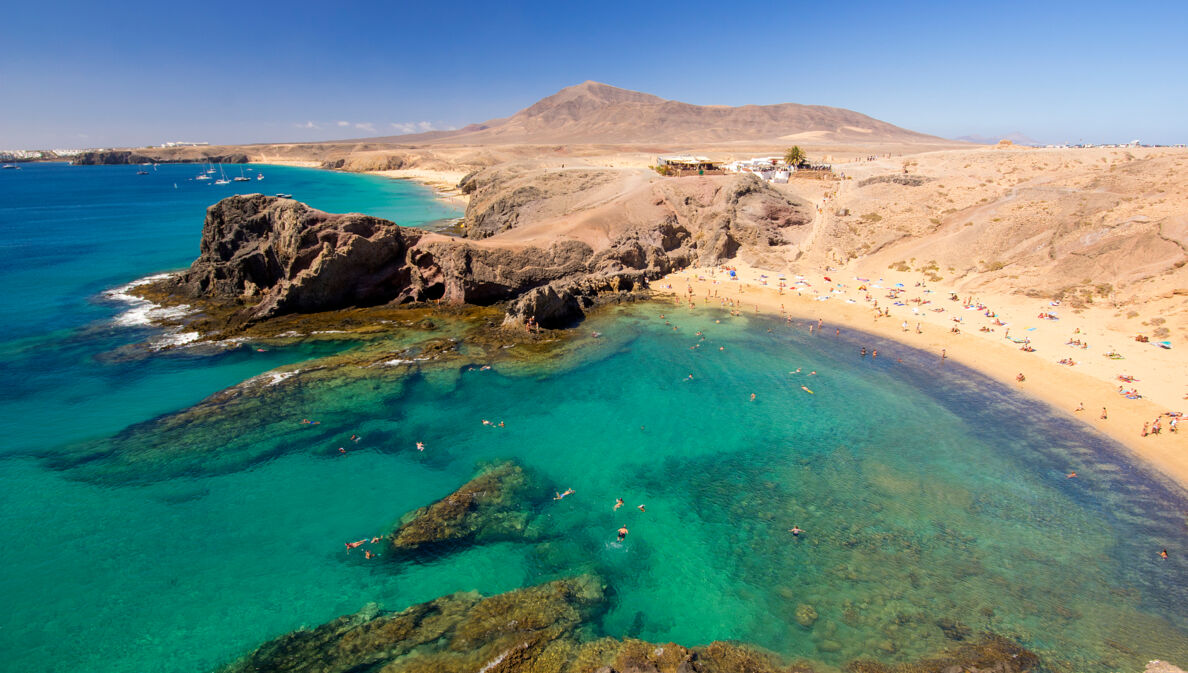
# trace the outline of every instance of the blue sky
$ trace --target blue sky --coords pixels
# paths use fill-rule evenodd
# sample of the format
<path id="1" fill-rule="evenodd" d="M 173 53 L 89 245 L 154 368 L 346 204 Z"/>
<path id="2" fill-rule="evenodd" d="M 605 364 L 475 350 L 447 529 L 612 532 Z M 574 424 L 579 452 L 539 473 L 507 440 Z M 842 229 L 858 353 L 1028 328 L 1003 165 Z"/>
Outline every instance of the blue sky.
<path id="1" fill-rule="evenodd" d="M 1024 134 L 1045 142 L 1188 142 L 1188 2 L 816 2 L 524 3 L 216 2 L 193 2 L 13 2 L 0 11 L 0 148 L 123 146 L 187 140 L 227 143 L 318 140 L 386 135 L 429 127 L 446 128 L 508 115 L 561 88 L 589 79 L 697 104 L 804 103 L 846 107 L 904 127 L 941 136 Z"/>

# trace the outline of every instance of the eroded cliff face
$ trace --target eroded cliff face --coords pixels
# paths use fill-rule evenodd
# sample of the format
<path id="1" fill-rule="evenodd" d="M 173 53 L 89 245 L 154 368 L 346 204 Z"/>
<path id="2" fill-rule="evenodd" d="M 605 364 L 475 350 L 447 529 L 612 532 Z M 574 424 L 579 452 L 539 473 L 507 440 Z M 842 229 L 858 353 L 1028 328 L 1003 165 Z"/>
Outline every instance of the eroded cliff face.
<path id="1" fill-rule="evenodd" d="M 168 281 L 168 292 L 183 298 L 236 303 L 236 320 L 248 323 L 285 314 L 436 300 L 483 305 L 508 301 L 506 322 L 521 324 L 530 319 L 548 328 L 573 322 L 597 301 L 641 289 L 648 281 L 690 264 L 713 264 L 749 249 L 760 250 L 789 244 L 808 219 L 807 210 L 750 176 L 652 181 L 624 171 L 567 171 L 546 175 L 534 170 L 471 176 L 463 185 L 484 185 L 467 212 L 467 239 L 441 235 L 358 214 L 328 214 L 292 200 L 260 195 L 232 196 L 208 208 L 199 257 L 186 272 Z"/>
<path id="2" fill-rule="evenodd" d="M 232 196 L 208 208 L 199 256 L 187 271 L 167 281 L 168 291 L 178 297 L 238 304 L 237 320 L 247 323 L 289 313 L 308 313 L 354 306 L 370 306 L 434 300 L 485 305 L 510 299 L 554 281 L 590 275 L 593 250 L 578 241 L 560 240 L 546 246 L 489 246 L 404 227 L 382 219 L 356 214 L 339 215 L 321 212 L 293 200 L 258 195 Z M 581 314 L 558 314 L 558 307 L 540 306 L 537 317 L 542 323 L 572 320 Z M 630 287 L 630 283 L 617 283 L 622 290 Z"/>

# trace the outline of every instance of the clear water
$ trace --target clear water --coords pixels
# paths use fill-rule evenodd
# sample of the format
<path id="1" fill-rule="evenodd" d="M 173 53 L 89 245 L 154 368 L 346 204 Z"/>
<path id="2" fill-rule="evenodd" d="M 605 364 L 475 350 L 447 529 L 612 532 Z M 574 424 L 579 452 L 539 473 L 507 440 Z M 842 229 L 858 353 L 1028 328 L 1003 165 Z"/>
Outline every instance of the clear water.
<path id="1" fill-rule="evenodd" d="M 949 644 L 935 621 L 945 618 L 1017 638 L 1058 671 L 1138 670 L 1151 657 L 1188 665 L 1188 564 L 1182 552 L 1188 496 L 1127 459 L 1121 449 L 970 371 L 868 336 L 818 337 L 782 322 L 644 305 L 600 315 L 582 328 L 604 332 L 557 359 L 531 366 L 497 363 L 491 372 L 428 368 L 410 376 L 295 378 L 183 426 L 150 420 L 267 369 L 340 350 L 345 344 L 301 346 L 265 354 L 111 356 L 143 336 L 107 325 L 120 308 L 93 301 L 98 291 L 148 273 L 180 266 L 194 254 L 202 207 L 150 255 L 128 234 L 129 252 L 91 256 L 69 272 L 74 284 L 46 275 L 49 299 L 27 293 L 28 316 L 42 300 L 73 307 L 40 322 L 6 314 L 5 380 L 0 412 L 9 424 L 0 473 L 0 670 L 188 671 L 212 669 L 275 635 L 377 603 L 396 609 L 458 590 L 501 591 L 587 570 L 598 571 L 613 587 L 613 605 L 597 626 L 604 633 L 694 645 L 731 637 L 836 666 L 860 654 L 905 661 Z M 553 489 L 575 488 L 573 496 L 533 506 L 556 536 L 542 543 L 493 543 L 402 566 L 344 554 L 343 542 L 385 531 L 400 514 L 449 493 L 472 475 L 477 460 L 516 457 Z M 804 603 L 820 615 L 810 629 L 797 624 L 794 611 Z M 879 348 L 878 360 L 856 356 L 859 345 Z M 624 545 L 614 539 L 620 524 L 631 529 Z M 481 425 L 483 418 L 506 421 L 503 430 Z M 786 532 L 794 523 L 807 531 L 798 539 Z M 17 224 L 4 209 L 4 231 Z M 371 212 L 362 199 L 349 209 Z"/>

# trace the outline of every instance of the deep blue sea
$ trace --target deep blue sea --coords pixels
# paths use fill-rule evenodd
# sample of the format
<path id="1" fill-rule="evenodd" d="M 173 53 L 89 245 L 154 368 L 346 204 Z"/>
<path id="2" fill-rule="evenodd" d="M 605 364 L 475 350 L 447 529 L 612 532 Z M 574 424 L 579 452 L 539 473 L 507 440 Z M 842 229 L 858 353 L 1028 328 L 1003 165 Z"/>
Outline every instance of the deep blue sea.
<path id="1" fill-rule="evenodd" d="M 1039 653 L 1050 671 L 1137 671 L 1153 657 L 1188 666 L 1188 494 L 1131 460 L 1121 447 L 966 369 L 864 334 L 811 335 L 798 323 L 649 304 L 607 310 L 582 326 L 604 336 L 575 342 L 561 357 L 486 371 L 412 366 L 404 376 L 313 378 L 299 372 L 248 402 L 232 401 L 179 425 L 168 420 L 213 393 L 274 369 L 300 371 L 303 362 L 356 347 L 345 341 L 313 339 L 264 352 L 145 348 L 163 333 L 136 323 L 110 291 L 144 276 L 183 268 L 196 256 L 205 207 L 234 191 L 284 192 L 325 211 L 364 212 L 416 227 L 461 215 L 418 185 L 369 176 L 257 165 L 265 180 L 221 186 L 195 181 L 196 166 L 88 167 L 42 164 L 0 173 L 0 417 L 6 424 L 0 460 L 0 671 L 210 671 L 278 635 L 377 603 L 391 610 L 460 590 L 499 592 L 581 572 L 597 572 L 613 589 L 613 602 L 592 633 L 695 645 L 732 638 L 834 667 L 861 655 L 902 662 L 952 645 L 938 621 L 1009 636 Z M 399 566 L 344 553 L 343 542 L 384 532 L 403 513 L 444 496 L 470 478 L 479 460 L 515 457 L 568 499 L 535 506 L 560 535 L 544 542 L 500 542 Z M 857 356 L 862 345 L 879 348 L 878 360 Z M 632 531 L 623 545 L 614 536 L 621 524 Z"/>

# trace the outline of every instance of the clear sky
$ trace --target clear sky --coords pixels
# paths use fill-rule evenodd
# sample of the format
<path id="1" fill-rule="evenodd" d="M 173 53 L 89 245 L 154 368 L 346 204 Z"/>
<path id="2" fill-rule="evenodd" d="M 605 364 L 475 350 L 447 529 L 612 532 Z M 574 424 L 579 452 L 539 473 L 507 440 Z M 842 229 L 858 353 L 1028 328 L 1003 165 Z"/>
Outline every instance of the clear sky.
<path id="1" fill-rule="evenodd" d="M 590 79 L 692 103 L 733 105 L 796 102 L 849 108 L 910 129 L 947 137 L 1021 133 L 1044 142 L 1188 143 L 1188 2 L 1047 2 L 799 2 L 534 2 L 530 3 L 245 1 L 63 2 L 8 2 L 0 13 L 0 149 L 124 146 L 181 140 L 235 143 L 353 138 L 459 126 L 511 114 L 564 87 Z"/>

